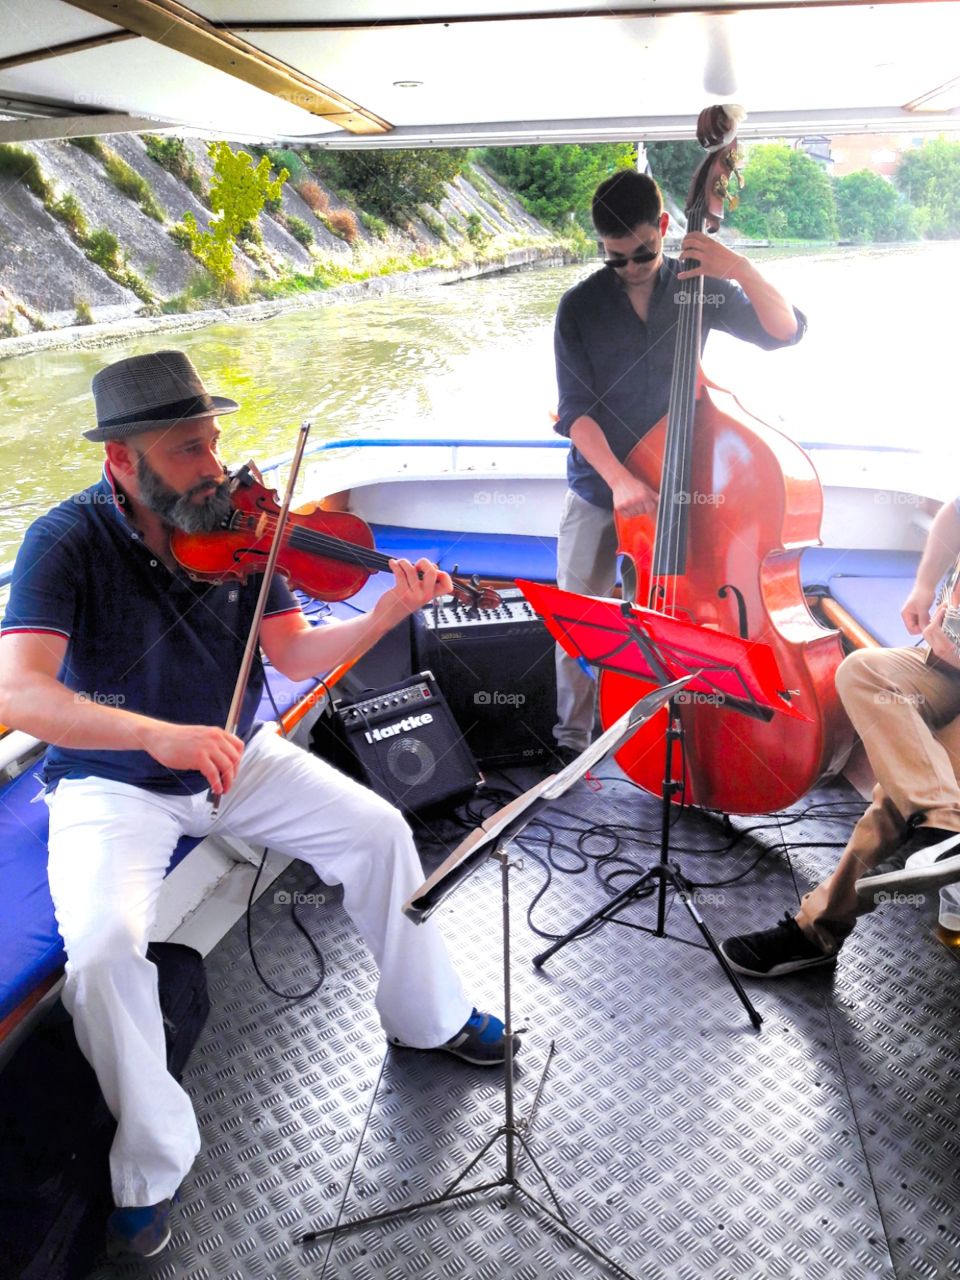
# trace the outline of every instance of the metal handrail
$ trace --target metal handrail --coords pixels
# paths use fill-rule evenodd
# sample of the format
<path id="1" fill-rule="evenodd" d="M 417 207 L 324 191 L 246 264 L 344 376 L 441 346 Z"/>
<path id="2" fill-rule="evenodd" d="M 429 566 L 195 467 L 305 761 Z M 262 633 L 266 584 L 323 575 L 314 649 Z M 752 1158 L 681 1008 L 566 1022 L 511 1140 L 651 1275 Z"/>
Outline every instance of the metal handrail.
<path id="1" fill-rule="evenodd" d="M 560 436 L 527 440 L 492 438 L 442 438 L 436 439 L 420 437 L 407 438 L 397 437 L 352 439 L 322 442 L 312 446 L 305 452 L 305 456 L 327 451 L 350 448 L 407 447 L 455 448 L 462 447 L 545 448 L 569 448 L 569 440 Z M 264 474 L 288 463 L 294 455 L 290 452 L 269 460 L 259 468 Z"/>

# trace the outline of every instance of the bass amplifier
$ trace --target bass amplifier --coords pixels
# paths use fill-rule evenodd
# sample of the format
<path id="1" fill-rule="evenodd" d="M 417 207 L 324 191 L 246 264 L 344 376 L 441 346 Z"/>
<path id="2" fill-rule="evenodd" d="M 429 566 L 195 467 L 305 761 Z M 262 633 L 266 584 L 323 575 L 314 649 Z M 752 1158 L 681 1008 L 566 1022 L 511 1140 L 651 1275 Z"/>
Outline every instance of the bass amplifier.
<path id="1" fill-rule="evenodd" d="M 551 754 L 554 748 L 553 727 L 556 721 L 555 641 L 518 587 L 500 589 L 502 604 L 499 609 L 483 611 L 454 604 L 434 602 L 414 616 L 414 665 L 432 669 L 472 752 L 482 766 L 538 762 Z"/>
<path id="2" fill-rule="evenodd" d="M 318 719 L 311 736 L 311 749 L 347 774 L 353 776 L 409 815 L 470 794 L 481 780 L 477 766 L 431 672 L 424 671 L 395 685 L 335 702 L 332 712 Z"/>

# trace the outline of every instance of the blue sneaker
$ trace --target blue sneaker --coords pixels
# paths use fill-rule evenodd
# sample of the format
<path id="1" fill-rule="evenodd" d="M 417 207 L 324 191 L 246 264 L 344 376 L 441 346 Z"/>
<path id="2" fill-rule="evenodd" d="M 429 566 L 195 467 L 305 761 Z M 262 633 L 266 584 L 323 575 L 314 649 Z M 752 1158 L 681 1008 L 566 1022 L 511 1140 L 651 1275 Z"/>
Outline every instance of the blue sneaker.
<path id="1" fill-rule="evenodd" d="M 172 1232 L 169 1223 L 173 1200 L 167 1199 L 153 1206 L 116 1208 L 109 1218 L 107 1225 L 108 1240 L 113 1245 L 147 1258 L 152 1257 L 161 1252 L 170 1241 Z"/>
<path id="2" fill-rule="evenodd" d="M 492 1015 L 480 1012 L 474 1007 L 470 1017 L 461 1029 L 446 1042 L 433 1048 L 438 1051 L 448 1052 L 475 1066 L 498 1065 L 504 1063 L 506 1050 L 505 1029 L 503 1022 Z M 514 1034 L 512 1038 L 514 1055 L 519 1051 L 521 1042 L 518 1035 Z M 398 1037 L 391 1037 L 391 1043 L 398 1047 L 409 1048 Z"/>

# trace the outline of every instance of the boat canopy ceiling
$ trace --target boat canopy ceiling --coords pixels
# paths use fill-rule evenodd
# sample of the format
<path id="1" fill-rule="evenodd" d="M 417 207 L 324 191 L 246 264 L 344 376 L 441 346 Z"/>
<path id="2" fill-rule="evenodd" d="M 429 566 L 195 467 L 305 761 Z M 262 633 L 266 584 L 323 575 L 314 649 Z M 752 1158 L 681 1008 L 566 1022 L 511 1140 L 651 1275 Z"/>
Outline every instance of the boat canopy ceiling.
<path id="1" fill-rule="evenodd" d="M 193 0 L 189 8 L 172 0 L 10 0 L 0 32 L 0 141 L 167 129 L 235 139 L 298 141 L 339 148 L 488 145 L 543 141 L 651 140 L 692 137 L 699 109 L 714 101 L 740 102 L 750 113 L 742 137 L 902 131 L 918 134 L 960 128 L 960 5 L 953 0 L 861 3 L 685 0 L 612 7 L 583 0 L 479 0 L 465 4 L 449 0 L 302 0 Z"/>

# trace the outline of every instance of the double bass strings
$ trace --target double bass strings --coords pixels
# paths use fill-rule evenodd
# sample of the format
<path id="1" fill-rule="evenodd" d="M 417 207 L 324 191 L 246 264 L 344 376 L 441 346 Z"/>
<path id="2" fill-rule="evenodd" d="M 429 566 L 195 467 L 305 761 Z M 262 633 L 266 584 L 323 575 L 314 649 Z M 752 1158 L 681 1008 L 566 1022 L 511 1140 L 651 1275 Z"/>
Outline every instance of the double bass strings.
<path id="1" fill-rule="evenodd" d="M 684 287 L 680 300 L 676 344 L 668 409 L 666 440 L 661 476 L 661 487 L 653 556 L 650 607 L 673 613 L 676 605 L 677 577 L 685 567 L 679 562 L 686 543 L 686 529 L 692 497 L 687 491 L 690 483 L 696 383 L 699 358 L 700 309 L 702 301 L 702 277 L 691 277 L 691 288 Z M 688 212 L 688 231 L 702 229 L 702 197 Z M 691 269 L 691 260 L 681 259 L 681 269 Z"/>

